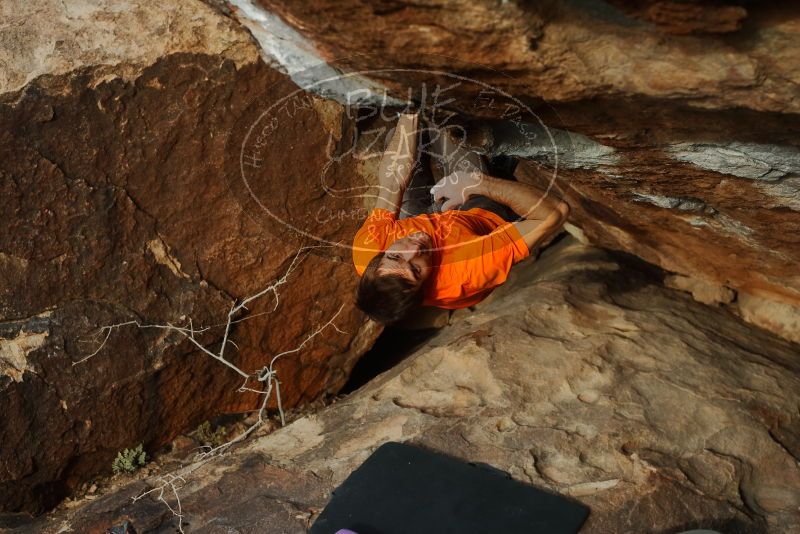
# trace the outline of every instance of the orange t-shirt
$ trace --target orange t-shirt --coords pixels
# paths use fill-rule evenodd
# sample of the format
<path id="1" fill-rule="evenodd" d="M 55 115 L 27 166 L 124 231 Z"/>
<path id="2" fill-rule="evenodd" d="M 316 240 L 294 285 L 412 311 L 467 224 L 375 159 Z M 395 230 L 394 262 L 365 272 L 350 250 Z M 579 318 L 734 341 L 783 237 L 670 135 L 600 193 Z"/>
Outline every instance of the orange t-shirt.
<path id="1" fill-rule="evenodd" d="M 454 309 L 471 306 L 483 300 L 493 289 L 505 281 L 512 265 L 527 257 L 531 253 L 516 227 L 490 211 L 474 208 L 466 211 L 452 210 L 441 213 L 421 215 L 399 220 L 386 209 L 374 209 L 354 237 L 353 260 L 359 276 L 363 274 L 369 261 L 397 240 L 417 231 L 425 232 L 433 238 L 433 272 L 423 285 L 423 305 Z"/>

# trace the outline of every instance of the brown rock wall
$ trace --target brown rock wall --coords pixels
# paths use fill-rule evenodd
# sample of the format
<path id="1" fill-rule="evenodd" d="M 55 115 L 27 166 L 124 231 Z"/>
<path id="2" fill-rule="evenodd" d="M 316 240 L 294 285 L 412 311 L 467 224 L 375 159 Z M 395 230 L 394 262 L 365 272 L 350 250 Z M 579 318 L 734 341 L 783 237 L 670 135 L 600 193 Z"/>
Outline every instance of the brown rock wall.
<path id="1" fill-rule="evenodd" d="M 258 151 L 264 161 L 248 175 L 254 196 L 243 191 L 239 156 L 248 128 L 272 105 L 297 88 L 287 78 L 260 62 L 246 34 L 239 30 L 240 47 L 251 46 L 250 61 L 240 64 L 221 55 L 179 52 L 159 58 L 127 79 L 90 66 L 67 73 L 36 78 L 21 90 L 3 95 L 0 107 L 0 214 L 6 226 L 0 237 L 0 498 L 3 510 L 39 511 L 56 503 L 86 478 L 109 470 L 116 452 L 143 442 L 149 452 L 214 414 L 254 409 L 258 398 L 238 391 L 242 378 L 189 345 L 180 335 L 126 326 L 111 332 L 103 349 L 85 363 L 73 364 L 98 349 L 104 335 L 96 336 L 99 327 L 136 320 L 144 323 L 215 326 L 200 338 L 216 351 L 222 336 L 221 326 L 233 301 L 255 293 L 284 274 L 300 246 L 318 243 L 300 236 L 262 211 L 252 198 L 281 195 L 294 220 L 314 224 L 315 236 L 332 242 L 345 241 L 355 232 L 356 218 L 336 218 L 317 225 L 313 218 L 323 208 L 347 212 L 362 207 L 358 198 L 327 198 L 318 185 L 328 160 L 327 142 L 342 150 L 352 141 L 342 106 L 310 97 Z M 313 250 L 281 288 L 277 303 L 270 295 L 250 308 L 254 319 L 236 325 L 227 355 L 240 368 L 252 372 L 268 363 L 272 355 L 297 346 L 341 307 L 335 329 L 277 364 L 284 408 L 321 398 L 342 386 L 352 365 L 377 335 L 351 303 L 355 280 L 346 248 L 332 246 Z M 324 176 L 344 188 L 358 179 L 355 160 L 344 158 Z"/>

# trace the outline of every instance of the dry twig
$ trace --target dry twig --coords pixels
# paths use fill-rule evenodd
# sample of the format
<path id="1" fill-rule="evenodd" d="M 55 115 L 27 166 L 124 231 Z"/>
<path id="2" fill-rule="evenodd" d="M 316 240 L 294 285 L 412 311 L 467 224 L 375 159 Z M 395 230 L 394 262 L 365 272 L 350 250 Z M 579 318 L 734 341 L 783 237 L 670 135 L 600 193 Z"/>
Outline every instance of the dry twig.
<path id="1" fill-rule="evenodd" d="M 184 471 L 183 475 L 193 471 L 211 459 L 222 454 L 235 444 L 244 440 L 267 420 L 267 407 L 274 390 L 281 426 L 285 425 L 285 415 L 283 408 L 279 382 L 275 368 L 276 362 L 282 357 L 300 352 L 317 336 L 329 327 L 340 333 L 345 333 L 335 325 L 335 321 L 343 309 L 343 304 L 328 321 L 314 329 L 297 347 L 282 352 L 273 356 L 267 365 L 253 372 L 246 372 L 225 358 L 225 351 L 229 343 L 237 348 L 235 343 L 230 339 L 231 329 L 233 325 L 256 317 L 274 312 L 278 307 L 280 300 L 279 288 L 284 285 L 312 249 L 325 247 L 325 245 L 304 247 L 299 250 L 282 276 L 257 293 L 247 297 L 238 303 L 234 302 L 228 312 L 225 323 L 196 329 L 190 317 L 186 326 L 177 326 L 169 323 L 163 324 L 144 324 L 136 320 L 101 327 L 95 335 L 95 339 L 103 338 L 97 349 L 90 354 L 74 362 L 73 365 L 81 364 L 95 356 L 104 348 L 114 330 L 128 326 L 135 326 L 141 329 L 159 329 L 180 334 L 201 351 L 240 375 L 244 380 L 238 391 L 243 392 L 253 392 L 262 396 L 257 413 L 257 420 L 239 435 L 221 445 L 215 447 L 205 446 L 203 451 L 196 456 L 194 464 Z M 178 519 L 178 530 L 182 532 L 183 513 L 176 483 L 186 484 L 182 475 L 166 474 L 158 479 L 159 485 L 133 498 L 134 502 L 149 494 L 158 493 L 157 499 L 163 502 Z M 195 336 L 204 333 L 215 327 L 224 327 L 222 340 L 216 352 L 203 345 Z M 274 300 L 274 304 L 269 311 L 238 318 L 241 312 L 248 312 L 248 304 L 270 294 Z M 167 493 L 172 493 L 176 503 L 174 507 L 164 498 Z M 247 385 L 251 380 L 264 384 L 257 389 Z"/>

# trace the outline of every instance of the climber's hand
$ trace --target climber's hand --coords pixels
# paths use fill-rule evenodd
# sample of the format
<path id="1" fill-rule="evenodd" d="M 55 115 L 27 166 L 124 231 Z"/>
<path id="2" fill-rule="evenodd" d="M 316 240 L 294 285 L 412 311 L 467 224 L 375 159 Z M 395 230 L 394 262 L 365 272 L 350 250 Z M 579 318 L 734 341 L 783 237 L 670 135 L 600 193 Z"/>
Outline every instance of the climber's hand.
<path id="1" fill-rule="evenodd" d="M 477 190 L 483 180 L 483 174 L 476 171 L 468 171 L 460 170 L 447 175 L 434 185 L 431 190 L 435 202 L 445 201 L 441 206 L 441 211 L 452 209 L 462 204 L 473 194 L 478 194 Z"/>

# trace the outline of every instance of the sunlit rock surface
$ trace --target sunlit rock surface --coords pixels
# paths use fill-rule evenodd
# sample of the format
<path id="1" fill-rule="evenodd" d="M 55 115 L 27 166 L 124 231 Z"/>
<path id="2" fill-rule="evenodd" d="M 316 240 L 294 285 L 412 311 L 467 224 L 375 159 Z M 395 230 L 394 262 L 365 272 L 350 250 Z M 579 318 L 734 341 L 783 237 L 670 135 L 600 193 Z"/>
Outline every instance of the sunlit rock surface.
<path id="1" fill-rule="evenodd" d="M 187 529 L 201 533 L 228 526 L 240 532 L 301 532 L 326 502 L 332 490 L 379 445 L 387 441 L 409 441 L 471 461 L 485 462 L 509 472 L 514 478 L 573 497 L 591 507 L 586 533 L 669 532 L 701 526 L 728 533 L 787 532 L 800 528 L 800 467 L 798 347 L 747 324 L 727 311 L 699 304 L 683 293 L 663 287 L 659 274 L 568 239 L 545 251 L 537 262 L 527 261 L 514 271 L 513 279 L 475 310 L 456 313 L 454 323 L 403 362 L 342 401 L 245 446 L 229 457 L 191 473 L 181 494 Z M 149 532 L 169 532 L 175 520 L 163 504 L 147 499 L 131 504 L 130 497 L 147 489 L 147 483 L 141 482 L 17 532 L 56 532 L 56 526 L 88 532 L 126 517 Z"/>

